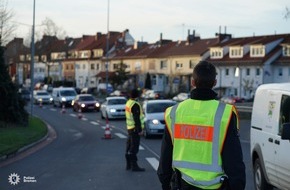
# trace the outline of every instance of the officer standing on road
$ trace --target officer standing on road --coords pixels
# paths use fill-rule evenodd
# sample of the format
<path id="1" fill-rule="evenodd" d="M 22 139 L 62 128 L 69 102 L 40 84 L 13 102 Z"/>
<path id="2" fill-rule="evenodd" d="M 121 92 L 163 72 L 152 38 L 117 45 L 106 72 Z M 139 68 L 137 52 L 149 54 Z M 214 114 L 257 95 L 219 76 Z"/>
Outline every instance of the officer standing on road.
<path id="1" fill-rule="evenodd" d="M 141 106 L 138 101 L 137 103 L 137 99 L 139 96 L 139 92 L 136 88 L 131 91 L 130 98 L 126 104 L 126 122 L 128 133 L 128 137 L 126 147 L 126 152 L 125 156 L 127 165 L 126 166 L 126 170 L 139 171 L 145 171 L 145 169 L 144 168 L 140 168 L 137 163 L 137 154 L 139 150 L 140 141 L 140 137 L 143 133 L 144 123 L 144 117 Z"/>
<path id="2" fill-rule="evenodd" d="M 244 190 L 246 181 L 245 174 L 245 166 L 243 160 L 243 156 L 238 132 L 239 128 L 239 122 L 236 108 L 232 105 L 219 102 L 216 98 L 216 94 L 212 89 L 216 84 L 216 69 L 213 65 L 205 61 L 201 61 L 194 67 L 193 75 L 192 86 L 196 88 L 191 91 L 191 98 L 167 109 L 165 113 L 166 128 L 162 141 L 161 153 L 159 165 L 157 173 L 163 190 L 175 189 L 190 190 L 210 189 L 231 190 Z"/>

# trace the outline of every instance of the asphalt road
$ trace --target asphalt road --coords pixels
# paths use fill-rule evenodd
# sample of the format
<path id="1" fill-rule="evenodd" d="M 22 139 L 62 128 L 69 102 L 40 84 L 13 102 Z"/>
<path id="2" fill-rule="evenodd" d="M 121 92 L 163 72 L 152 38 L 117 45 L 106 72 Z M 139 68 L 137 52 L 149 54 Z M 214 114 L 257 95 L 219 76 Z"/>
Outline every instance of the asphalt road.
<path id="1" fill-rule="evenodd" d="M 65 189 L 74 190 L 86 189 L 119 190 L 127 190 L 131 189 L 138 190 L 153 190 L 161 189 L 156 173 L 158 163 L 161 144 L 161 138 L 141 139 L 141 144 L 138 156 L 140 166 L 146 168 L 145 172 L 137 173 L 125 170 L 125 159 L 124 157 L 126 138 L 125 120 L 114 120 L 107 122 L 111 129 L 112 139 L 104 139 L 106 121 L 101 119 L 99 112 L 83 113 L 82 119 L 78 118 L 78 113 L 74 112 L 70 109 L 66 109 L 66 113 L 61 113 L 61 108 L 54 108 L 49 105 L 44 105 L 41 109 L 38 105 L 34 107 L 34 114 L 42 119 L 53 128 L 51 136 L 38 147 L 30 149 L 13 158 L 0 163 L 0 190 L 61 190 Z M 250 120 L 241 120 L 241 141 L 244 155 L 244 159 L 247 169 L 247 190 L 253 189 L 252 170 L 250 166 L 249 138 Z M 14 185 L 10 182 L 17 182 L 18 176 L 20 182 Z"/>

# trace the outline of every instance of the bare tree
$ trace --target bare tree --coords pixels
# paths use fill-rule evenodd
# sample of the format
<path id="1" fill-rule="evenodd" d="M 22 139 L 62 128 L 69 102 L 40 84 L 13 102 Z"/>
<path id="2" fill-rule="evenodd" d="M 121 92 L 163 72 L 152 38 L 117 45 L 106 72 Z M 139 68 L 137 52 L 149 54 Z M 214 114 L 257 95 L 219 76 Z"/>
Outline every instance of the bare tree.
<path id="1" fill-rule="evenodd" d="M 6 44 L 10 39 L 10 38 L 15 30 L 16 30 L 16 25 L 11 22 L 13 17 L 14 17 L 14 13 L 13 13 L 12 9 L 8 9 L 8 1 L 6 0 L 0 0 L 0 45 Z"/>
<path id="2" fill-rule="evenodd" d="M 284 8 L 286 9 L 285 12 L 284 18 L 287 20 L 290 16 L 290 9 L 289 11 L 288 7 Z"/>
<path id="3" fill-rule="evenodd" d="M 51 19 L 46 17 L 41 23 L 41 24 L 36 26 L 35 37 L 35 41 L 41 40 L 44 34 L 45 35 L 51 36 L 55 36 L 59 39 L 63 39 L 67 36 L 66 31 L 61 28 L 62 27 L 57 26 L 55 22 Z M 29 30 L 29 31 L 25 37 L 24 42 L 24 43 L 26 46 L 30 46 L 31 40 L 32 30 Z"/>
<path id="4" fill-rule="evenodd" d="M 59 38 L 64 38 L 66 36 L 66 32 L 62 29 L 62 27 L 57 26 L 55 22 L 51 19 L 47 17 L 46 16 L 45 20 L 43 20 L 41 25 L 44 27 L 42 32 L 43 34 L 44 35 L 55 36 Z"/>

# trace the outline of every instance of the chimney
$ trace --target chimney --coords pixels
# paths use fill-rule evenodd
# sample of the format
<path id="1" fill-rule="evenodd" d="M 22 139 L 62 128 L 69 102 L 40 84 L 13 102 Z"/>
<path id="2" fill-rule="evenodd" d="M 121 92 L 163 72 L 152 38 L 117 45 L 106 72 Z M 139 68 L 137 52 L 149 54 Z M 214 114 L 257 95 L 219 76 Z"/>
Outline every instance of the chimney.
<path id="1" fill-rule="evenodd" d="M 163 41 L 162 37 L 162 33 L 160 33 L 160 47 L 162 45 L 162 41 Z"/>
<path id="2" fill-rule="evenodd" d="M 95 39 L 95 40 L 99 40 L 101 37 L 102 33 L 101 32 L 97 32 Z"/>

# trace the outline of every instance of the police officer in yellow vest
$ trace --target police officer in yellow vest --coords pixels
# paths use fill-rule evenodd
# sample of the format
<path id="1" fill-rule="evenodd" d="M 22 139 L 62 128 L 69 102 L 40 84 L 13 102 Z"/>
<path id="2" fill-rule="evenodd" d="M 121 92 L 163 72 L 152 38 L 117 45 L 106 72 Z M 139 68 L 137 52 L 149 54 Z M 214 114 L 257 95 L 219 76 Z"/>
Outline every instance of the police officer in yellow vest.
<path id="1" fill-rule="evenodd" d="M 212 89 L 216 83 L 216 70 L 213 65 L 205 61 L 201 61 L 194 67 L 192 85 L 194 88 L 191 92 L 191 98 L 186 100 L 167 109 L 165 113 L 166 129 L 163 136 L 162 143 L 160 160 L 157 173 L 163 190 L 177 189 L 188 190 L 212 189 L 240 190 L 244 190 L 246 181 L 242 150 L 239 138 L 239 122 L 237 112 L 233 105 L 223 103 L 216 100 L 216 94 Z"/>
<path id="2" fill-rule="evenodd" d="M 126 170 L 139 171 L 145 171 L 145 169 L 144 168 L 140 168 L 137 163 L 137 154 L 139 150 L 140 138 L 140 137 L 143 133 L 144 123 L 144 117 L 143 113 L 142 108 L 137 99 L 139 96 L 139 92 L 136 88 L 131 91 L 130 99 L 127 101 L 125 110 L 126 114 L 126 122 L 128 134 L 128 137 L 126 145 L 126 151 L 125 155 L 126 161 Z"/>

